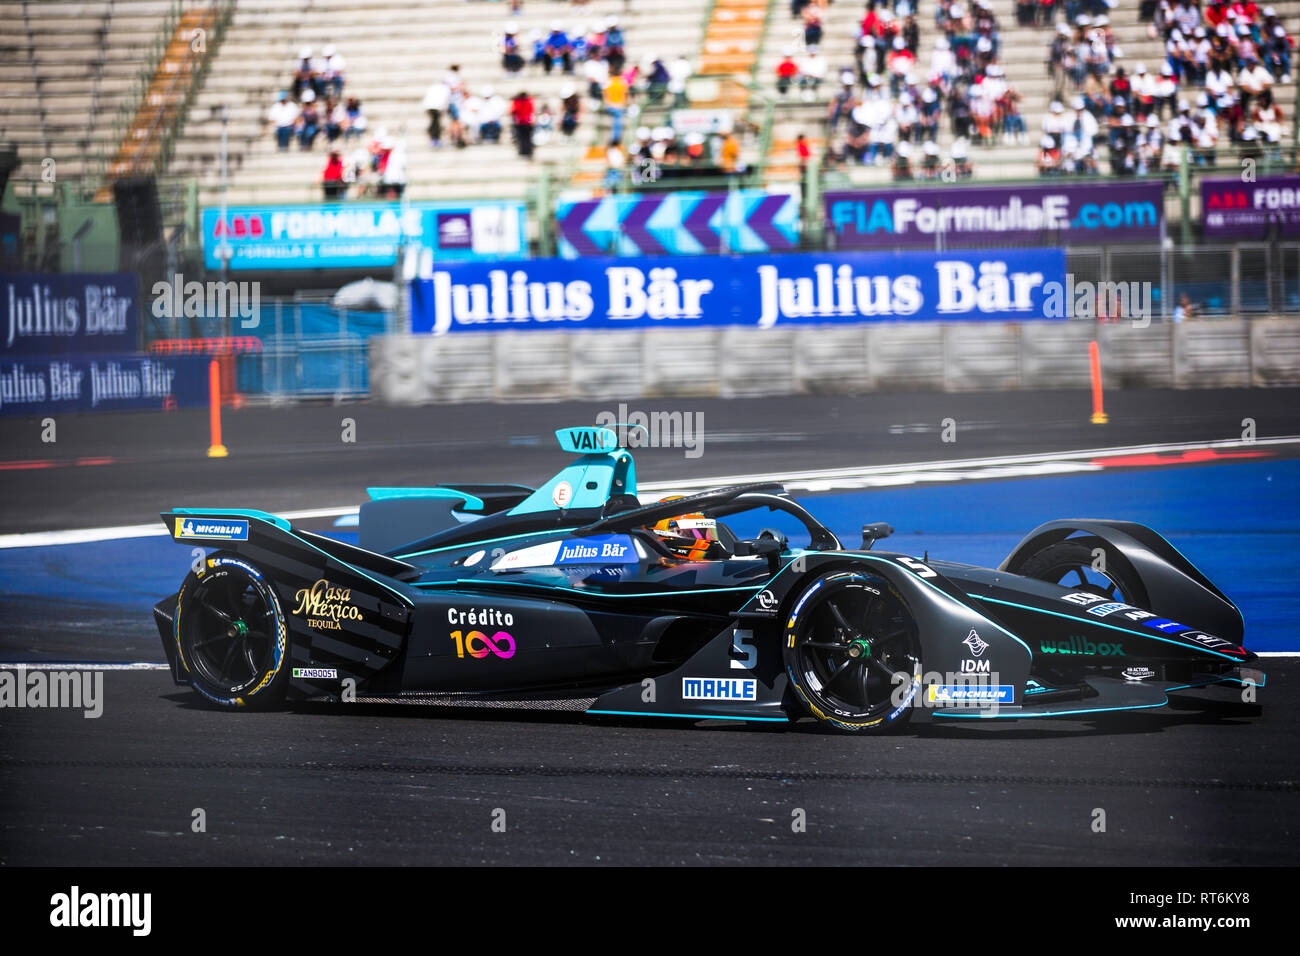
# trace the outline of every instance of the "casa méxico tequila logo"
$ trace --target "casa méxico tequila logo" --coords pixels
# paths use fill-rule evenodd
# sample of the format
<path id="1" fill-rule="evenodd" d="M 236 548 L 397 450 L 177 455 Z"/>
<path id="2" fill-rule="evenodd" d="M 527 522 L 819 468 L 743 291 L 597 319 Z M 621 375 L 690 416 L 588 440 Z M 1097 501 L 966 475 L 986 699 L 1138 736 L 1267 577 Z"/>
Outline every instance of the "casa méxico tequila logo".
<path id="1" fill-rule="evenodd" d="M 310 587 L 298 590 L 295 595 L 297 604 L 292 613 L 306 619 L 308 626 L 320 629 L 341 630 L 341 620 L 362 620 L 361 610 L 352 603 L 350 588 L 340 588 L 321 578 Z"/>

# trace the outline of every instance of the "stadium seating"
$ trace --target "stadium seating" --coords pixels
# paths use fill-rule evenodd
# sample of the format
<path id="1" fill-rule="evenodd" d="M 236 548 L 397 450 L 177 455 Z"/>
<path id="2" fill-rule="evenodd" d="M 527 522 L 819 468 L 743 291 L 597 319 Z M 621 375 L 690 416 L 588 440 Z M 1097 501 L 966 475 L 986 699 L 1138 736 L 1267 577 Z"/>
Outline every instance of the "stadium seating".
<path id="1" fill-rule="evenodd" d="M 1005 68 L 1007 82 L 1022 95 L 1021 110 L 1029 133 L 1027 144 L 972 147 L 970 153 L 975 179 L 1035 178 L 1037 145 L 1052 96 L 1053 82 L 1045 68 L 1053 35 L 1052 27 L 1022 27 L 1017 24 L 1014 0 L 991 0 L 989 4 L 997 18 L 1001 47 L 998 62 Z M 779 106 L 769 158 L 773 178 L 791 178 L 798 174 L 793 141 L 803 131 L 821 152 L 830 87 L 840 66 L 851 66 L 864 4 L 850 0 L 832 3 L 824 23 L 823 55 L 828 58 L 830 68 L 823 92 L 815 104 L 804 103 L 793 93 Z M 1111 13 L 1112 27 L 1123 56 L 1116 62 L 1130 71 L 1140 62 L 1157 71 L 1164 58 L 1162 41 L 1148 37 L 1148 23 L 1139 21 L 1135 4 L 1120 4 Z M 774 8 L 758 70 L 763 85 L 775 95 L 775 72 L 783 50 L 802 36 L 785 3 Z M 920 0 L 921 63 L 927 65 L 935 32 L 932 4 Z M 891 175 L 887 167 L 848 166 L 843 172 L 853 184 L 888 183 Z M 1272 3 L 1292 36 L 1300 35 L 1300 0 L 1282 0 Z M 1286 143 L 1290 143 L 1291 122 L 1296 103 L 1295 83 L 1276 86 L 1277 101 L 1285 113 Z M 953 139 L 948 122 L 941 123 L 939 143 L 946 159 Z"/>
<path id="2" fill-rule="evenodd" d="M 54 159 L 57 180 L 72 181 L 93 170 L 96 156 L 115 152 L 114 121 L 140 71 L 150 43 L 156 38 L 171 4 L 168 0 L 135 0 L 129 3 L 106 0 L 88 0 L 83 3 L 0 3 L 0 141 L 17 145 L 24 165 L 14 179 L 50 191 L 53 185 L 41 177 L 43 159 Z"/>
<path id="3" fill-rule="evenodd" d="M 606 124 L 593 110 L 580 76 L 545 75 L 532 66 L 513 78 L 503 73 L 494 39 L 513 18 L 529 55 L 529 34 L 557 20 L 565 30 L 619 16 L 631 61 L 684 54 L 698 67 L 756 76 L 765 95 L 777 99 L 767 178 L 774 183 L 797 178 L 794 138 L 804 132 L 820 155 L 828 99 L 840 67 L 851 65 L 863 3 L 837 0 L 826 13 L 822 52 L 829 65 L 827 79 L 816 102 L 776 97 L 773 78 L 783 50 L 800 33 L 785 0 L 768 0 L 766 28 L 754 30 L 763 0 L 660 0 L 652 5 L 596 0 L 578 8 L 551 0 L 528 0 L 516 16 L 503 1 L 435 0 L 413 9 L 385 0 L 240 0 L 227 36 L 187 120 L 165 179 L 172 184 L 197 179 L 201 203 L 216 203 L 220 194 L 221 107 L 229 107 L 230 202 L 315 202 L 327 152 L 321 140 L 311 152 L 278 152 L 265 118 L 277 92 L 286 87 L 298 48 L 333 43 L 347 60 L 347 94 L 361 99 L 371 132 L 384 128 L 409 146 L 409 197 L 419 199 L 524 197 L 533 188 L 544 165 L 564 184 L 581 168 L 588 173 L 580 185 L 595 185 L 604 159 L 596 145 Z M 168 0 L 88 0 L 76 3 L 0 3 L 0 140 L 18 145 L 25 167 L 13 178 L 48 192 L 41 180 L 42 159 L 53 158 L 62 182 L 96 171 L 100 156 L 114 154 L 114 122 L 172 5 Z M 472 90 L 491 86 L 507 97 L 522 87 L 554 107 L 561 87 L 572 82 L 583 94 L 584 122 L 570 142 L 555 134 L 530 163 L 517 157 L 507 135 L 500 144 L 433 150 L 426 140 L 422 98 L 429 84 L 455 61 Z M 1000 62 L 1021 99 L 1029 141 L 971 148 L 975 179 L 1034 178 L 1037 141 L 1053 88 L 1045 66 L 1052 29 L 1016 25 L 1014 0 L 992 0 L 1001 38 Z M 1129 70 L 1139 61 L 1158 69 L 1163 51 L 1130 4 L 1112 10 L 1112 25 Z M 839 181 L 865 184 L 889 181 L 888 168 L 848 165 Z M 921 0 L 921 63 L 927 62 L 935 32 L 932 6 Z M 1296 99 L 1294 82 L 1276 88 L 1289 144 Z M 1275 0 L 1274 5 L 1292 35 L 1300 32 L 1300 0 Z M 953 137 L 945 121 L 939 139 L 946 158 Z"/>
<path id="4" fill-rule="evenodd" d="M 512 78 L 504 73 L 492 39 L 512 18 L 519 23 L 521 39 L 557 20 L 565 30 L 617 16 L 627 38 L 626 52 L 633 62 L 647 56 L 698 55 L 707 0 L 659 0 L 652 7 L 624 9 L 623 0 L 597 0 L 579 8 L 546 0 L 528 0 L 517 17 L 510 17 L 507 3 L 436 0 L 412 10 L 385 0 L 242 0 L 216 63 L 190 117 L 170 174 L 199 178 L 201 202 L 215 203 L 219 195 L 220 105 L 228 103 L 232 160 L 229 202 L 298 202 L 319 200 L 322 191 L 315 184 L 327 157 L 322 140 L 309 152 L 278 152 L 264 120 L 276 93 L 286 87 L 298 48 L 333 43 L 346 61 L 346 96 L 359 97 L 371 132 L 385 127 L 394 138 L 407 137 L 410 199 L 522 198 L 545 162 L 567 170 L 592 145 L 592 111 L 580 76 L 546 75 L 531 66 Z M 501 144 L 432 149 L 425 134 L 427 119 L 420 103 L 430 83 L 457 63 L 471 91 L 489 86 L 508 98 L 521 88 L 555 107 L 561 87 L 572 82 L 583 94 L 583 124 L 569 143 L 556 133 L 530 163 L 518 157 L 506 134 Z"/>

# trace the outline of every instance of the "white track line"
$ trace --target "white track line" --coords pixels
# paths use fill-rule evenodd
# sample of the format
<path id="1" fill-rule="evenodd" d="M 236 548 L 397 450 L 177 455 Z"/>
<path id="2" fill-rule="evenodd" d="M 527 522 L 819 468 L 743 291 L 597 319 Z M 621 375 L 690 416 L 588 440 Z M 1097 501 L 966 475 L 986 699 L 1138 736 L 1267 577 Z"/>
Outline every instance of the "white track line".
<path id="1" fill-rule="evenodd" d="M 668 491 L 693 491 L 742 483 L 781 482 L 789 490 L 822 492 L 934 482 L 948 482 L 1091 472 L 1104 469 L 1092 459 L 1205 450 L 1239 450 L 1300 444 L 1300 436 L 1240 440 L 1142 445 L 1020 455 L 814 470 L 758 473 L 672 481 L 641 482 L 639 492 L 656 498 Z M 0 549 L 49 546 L 168 535 L 161 522 L 151 524 L 0 535 Z M 357 514 L 358 505 L 284 512 L 280 516 L 290 521 Z"/>

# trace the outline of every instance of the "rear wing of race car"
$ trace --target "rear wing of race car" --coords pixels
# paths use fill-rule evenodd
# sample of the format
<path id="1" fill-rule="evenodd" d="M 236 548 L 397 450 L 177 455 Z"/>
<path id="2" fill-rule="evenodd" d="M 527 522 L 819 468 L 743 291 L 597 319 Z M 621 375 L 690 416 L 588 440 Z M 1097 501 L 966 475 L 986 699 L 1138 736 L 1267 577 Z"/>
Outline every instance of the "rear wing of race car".
<path id="1" fill-rule="evenodd" d="M 286 519 L 265 512 L 249 509 L 221 509 L 177 508 L 159 515 L 173 540 L 178 543 L 235 551 L 258 563 L 273 568 L 288 560 L 312 566 L 344 565 L 394 594 L 400 602 L 409 606 L 412 602 L 400 583 L 419 574 L 419 569 L 405 562 L 357 546 L 293 527 Z M 375 576 L 391 579 L 387 582 L 375 580 Z"/>
<path id="2" fill-rule="evenodd" d="M 238 563 L 250 575 L 267 580 L 274 588 L 286 615 L 295 663 L 304 663 L 323 646 L 338 672 L 359 679 L 369 677 L 396 658 L 410 628 L 418 592 L 406 583 L 420 574 L 420 570 L 404 562 L 294 527 L 284 518 L 256 510 L 178 508 L 160 515 L 174 542 L 235 553 L 236 557 L 224 558 L 211 555 L 195 563 L 193 574 L 203 575 L 220 563 Z M 300 609 L 306 605 L 305 597 L 324 586 L 347 592 L 349 604 L 360 614 L 344 632 L 316 631 Z M 183 611 L 179 592 L 162 600 L 154 607 L 155 619 L 176 681 L 187 680 L 174 652 L 173 632 Z"/>

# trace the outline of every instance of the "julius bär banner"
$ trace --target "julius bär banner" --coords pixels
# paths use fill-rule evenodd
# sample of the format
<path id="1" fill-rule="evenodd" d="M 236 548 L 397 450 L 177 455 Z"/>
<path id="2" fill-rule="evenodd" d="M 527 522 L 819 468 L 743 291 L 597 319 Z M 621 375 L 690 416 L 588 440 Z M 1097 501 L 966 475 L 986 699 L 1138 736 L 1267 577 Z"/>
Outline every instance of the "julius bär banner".
<path id="1" fill-rule="evenodd" d="M 0 356 L 39 356 L 132 351 L 138 348 L 140 306 L 138 281 L 135 275 L 126 273 L 100 274 L 66 274 L 0 273 Z"/>
<path id="2" fill-rule="evenodd" d="M 1163 236 L 1163 184 L 1157 181 L 1100 184 L 1032 185 L 1018 186 L 858 190 L 829 192 L 823 197 L 827 232 L 838 249 L 884 249 L 989 246 L 1004 244 L 1086 245 L 1127 241 L 1156 241 Z"/>
<path id="3" fill-rule="evenodd" d="M 863 253 L 532 260 L 436 264 L 431 278 L 411 282 L 412 331 L 427 333 L 551 329 L 747 326 L 767 329 L 778 325 L 902 320 L 923 321 L 985 320 L 1008 321 L 1065 317 L 1048 300 L 1064 288 L 1065 254 L 1061 249 L 1017 249 L 934 253 Z"/>
<path id="4" fill-rule="evenodd" d="M 202 355 L 162 356 L 131 354 L 0 359 L 0 414 L 27 415 L 143 409 L 162 409 L 166 403 L 178 407 L 200 407 L 207 402 L 209 356 Z"/>
<path id="5" fill-rule="evenodd" d="M 1227 180 L 1201 180 L 1202 215 L 1205 239 L 1249 239 L 1262 240 L 1300 235 L 1300 176 L 1261 178 L 1254 182 L 1242 182 L 1240 178 Z"/>

